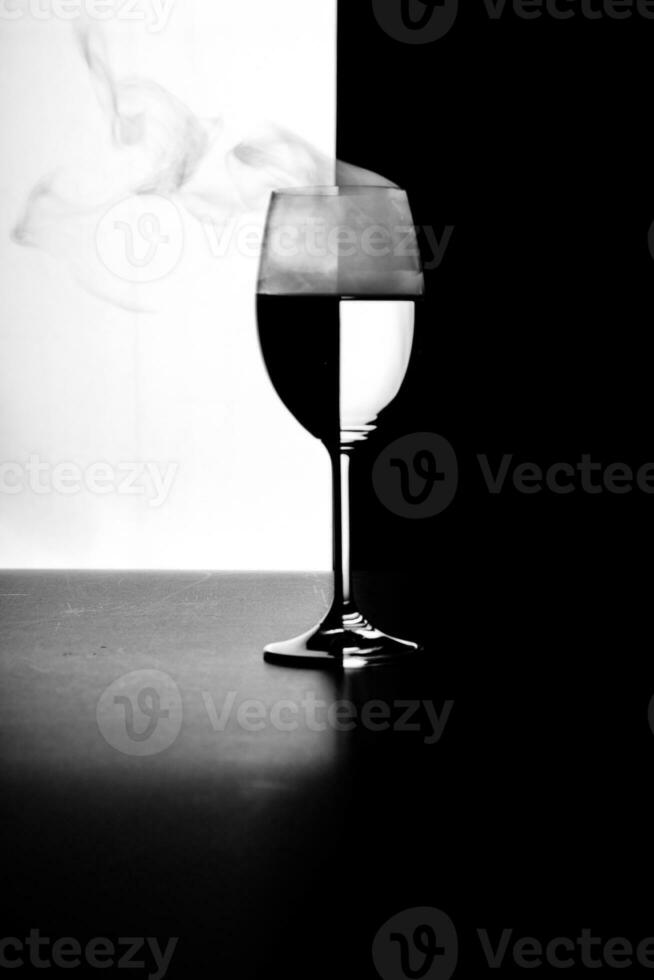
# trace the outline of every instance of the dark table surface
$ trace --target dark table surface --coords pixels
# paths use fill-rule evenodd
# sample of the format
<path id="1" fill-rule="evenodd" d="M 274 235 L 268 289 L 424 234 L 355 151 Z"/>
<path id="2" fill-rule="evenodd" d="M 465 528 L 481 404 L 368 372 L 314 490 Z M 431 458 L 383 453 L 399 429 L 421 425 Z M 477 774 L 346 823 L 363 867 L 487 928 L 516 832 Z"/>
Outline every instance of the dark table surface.
<path id="1" fill-rule="evenodd" d="M 654 932 L 648 903 L 636 897 L 651 881 L 650 857 L 652 736 L 647 724 L 647 679 L 626 656 L 620 674 L 600 659 L 589 672 L 589 651 L 550 644 L 550 657 L 524 634 L 508 636 L 486 623 L 459 629 L 459 642 L 435 629 L 423 668 L 409 672 L 378 670 L 337 675 L 267 666 L 260 655 L 265 642 L 293 635 L 319 619 L 329 600 L 328 575 L 16 572 L 0 575 L 2 694 L 1 714 L 5 893 L 10 900 L 3 927 L 5 936 L 94 937 L 180 937 L 167 975 L 255 977 L 272 968 L 286 976 L 376 976 L 370 953 L 373 938 L 386 919 L 406 907 L 433 906 L 447 911 L 458 926 L 462 961 L 483 972 L 473 940 L 476 928 L 523 930 L 525 935 L 573 934 L 585 926 L 637 939 Z M 384 626 L 394 625 L 391 603 L 379 600 Z"/>

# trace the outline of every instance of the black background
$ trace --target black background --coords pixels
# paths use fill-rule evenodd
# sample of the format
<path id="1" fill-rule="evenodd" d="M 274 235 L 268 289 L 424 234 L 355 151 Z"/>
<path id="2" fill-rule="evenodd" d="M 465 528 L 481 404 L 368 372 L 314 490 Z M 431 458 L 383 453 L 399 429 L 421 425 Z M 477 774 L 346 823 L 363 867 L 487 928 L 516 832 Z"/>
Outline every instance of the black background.
<path id="1" fill-rule="evenodd" d="M 456 723 L 438 748 L 413 761 L 414 788 L 385 779 L 384 795 L 397 798 L 401 821 L 386 820 L 380 793 L 374 796 L 377 820 L 363 850 L 388 873 L 390 906 L 432 904 L 450 913 L 460 931 L 490 922 L 536 936 L 575 935 L 586 925 L 608 936 L 652 933 L 650 800 L 653 743 L 646 710 L 654 689 L 649 642 L 649 558 L 653 497 L 643 494 L 520 494 L 511 487 L 492 497 L 482 481 L 475 455 L 485 452 L 496 467 L 505 452 L 545 468 L 556 462 L 578 463 L 584 453 L 606 466 L 619 461 L 636 468 L 652 459 L 649 335 L 653 267 L 647 237 L 653 218 L 648 90 L 654 22 L 642 19 L 521 19 L 508 7 L 500 20 L 490 19 L 481 0 L 463 3 L 451 32 L 431 45 L 400 44 L 379 28 L 370 3 L 341 1 L 339 37 L 339 156 L 383 174 L 409 191 L 417 225 L 455 226 L 443 263 L 429 275 L 419 346 L 406 387 L 358 468 L 354 564 L 394 572 L 372 588 L 387 626 L 421 633 L 430 648 L 435 692 L 456 699 Z M 409 521 L 390 514 L 376 499 L 369 474 L 377 452 L 393 438 L 420 430 L 436 432 L 450 440 L 460 460 L 460 489 L 451 507 L 433 519 Z M 462 936 L 462 964 L 479 976 L 478 950 Z"/>

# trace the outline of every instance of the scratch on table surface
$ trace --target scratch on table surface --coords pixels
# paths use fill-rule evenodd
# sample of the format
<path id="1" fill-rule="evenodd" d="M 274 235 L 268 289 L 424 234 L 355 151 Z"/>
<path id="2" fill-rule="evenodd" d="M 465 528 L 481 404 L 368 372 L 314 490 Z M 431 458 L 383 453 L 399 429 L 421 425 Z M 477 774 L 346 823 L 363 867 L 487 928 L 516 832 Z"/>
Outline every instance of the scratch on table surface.
<path id="1" fill-rule="evenodd" d="M 78 616 L 83 614 L 86 611 L 92 611 L 90 610 L 86 610 L 83 608 L 73 608 L 69 602 L 67 602 L 66 607 L 63 611 L 64 615 Z"/>
<path id="2" fill-rule="evenodd" d="M 149 604 L 154 605 L 168 600 L 187 591 L 195 586 L 205 583 L 213 576 L 213 572 L 206 572 L 201 578 L 197 579 L 174 591 L 163 596 L 152 599 Z"/>
<path id="3" fill-rule="evenodd" d="M 7 597 L 30 597 L 32 593 L 0 593 L 0 598 Z"/>
<path id="4" fill-rule="evenodd" d="M 28 661 L 27 664 L 31 669 L 37 672 L 46 674 L 51 672 L 52 669 L 51 666 L 43 666 L 40 664 L 35 663 L 31 661 Z"/>
<path id="5" fill-rule="evenodd" d="M 30 626 L 42 627 L 57 622 L 56 616 L 49 615 L 51 616 L 45 616 L 34 619 L 17 622 L 7 623 L 0 622 L 0 634 L 15 630 L 21 630 Z"/>
<path id="6" fill-rule="evenodd" d="M 21 630 L 32 627 L 44 627 L 50 624 L 56 624 L 55 632 L 61 628 L 63 617 L 69 622 L 86 614 L 100 614 L 116 616 L 130 612 L 136 612 L 141 616 L 146 615 L 149 610 L 197 586 L 207 582 L 215 575 L 212 571 L 202 573 L 202 577 L 196 578 L 177 589 L 160 596 L 155 595 L 150 597 L 131 596 L 129 600 L 78 607 L 73 607 L 70 601 L 66 601 L 66 606 L 53 612 L 8 624 L 0 622 L 0 636 L 10 630 Z M 69 576 L 66 572 L 65 577 L 71 593 L 76 599 L 90 597 L 86 588 L 74 588 Z M 34 594 L 20 594 L 28 597 Z"/>

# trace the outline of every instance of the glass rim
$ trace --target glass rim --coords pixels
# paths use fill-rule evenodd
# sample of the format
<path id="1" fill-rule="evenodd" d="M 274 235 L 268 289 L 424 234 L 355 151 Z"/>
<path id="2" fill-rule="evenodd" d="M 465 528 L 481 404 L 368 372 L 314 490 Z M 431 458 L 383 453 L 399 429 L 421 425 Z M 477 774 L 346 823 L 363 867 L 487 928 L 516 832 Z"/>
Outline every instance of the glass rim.
<path id="1" fill-rule="evenodd" d="M 360 185 L 319 185 L 300 187 L 279 188 L 272 191 L 272 197 L 296 196 L 335 197 L 342 193 L 376 192 L 395 193 L 406 195 L 406 191 L 401 187 L 394 185 L 387 185 L 364 184 Z"/>

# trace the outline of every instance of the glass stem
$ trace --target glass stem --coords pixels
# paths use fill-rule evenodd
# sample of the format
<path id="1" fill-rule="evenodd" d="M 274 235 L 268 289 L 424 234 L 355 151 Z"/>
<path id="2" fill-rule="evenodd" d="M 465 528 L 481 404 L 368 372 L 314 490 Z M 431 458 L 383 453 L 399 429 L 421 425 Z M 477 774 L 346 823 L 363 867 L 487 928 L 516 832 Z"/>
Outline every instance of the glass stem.
<path id="1" fill-rule="evenodd" d="M 331 455 L 333 482 L 333 557 L 334 579 L 334 597 L 331 614 L 342 616 L 351 614 L 353 610 L 351 579 L 350 526 L 350 453 L 349 448 L 333 451 Z"/>

